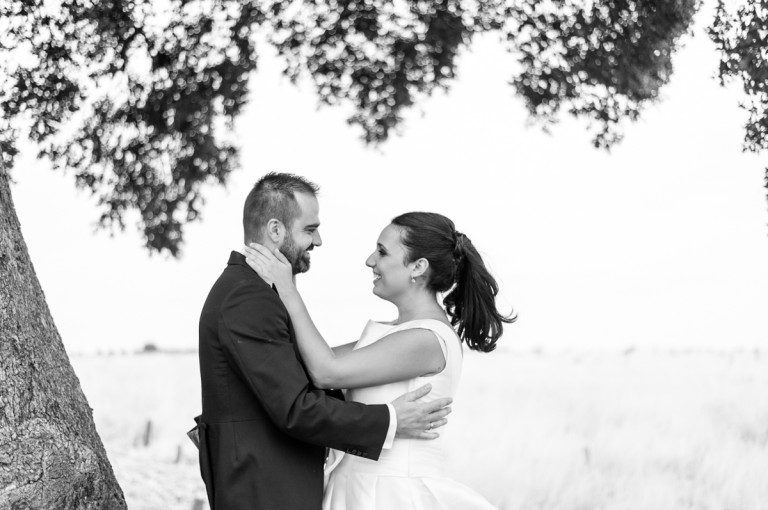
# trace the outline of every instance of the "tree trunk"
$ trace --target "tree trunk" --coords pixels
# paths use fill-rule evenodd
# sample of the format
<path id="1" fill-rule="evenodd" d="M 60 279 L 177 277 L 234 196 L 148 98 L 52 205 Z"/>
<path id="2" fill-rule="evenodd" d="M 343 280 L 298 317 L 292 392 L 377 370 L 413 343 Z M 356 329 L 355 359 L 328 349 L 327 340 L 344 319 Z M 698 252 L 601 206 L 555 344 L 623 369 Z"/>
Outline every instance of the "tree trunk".
<path id="1" fill-rule="evenodd" d="M 9 179 L 0 156 L 0 510 L 47 509 L 55 510 L 84 509 L 126 509 L 125 501 L 92 420 L 92 413 L 71 366 L 31 263 L 11 197 Z M 54 210 L 44 214 L 57 214 Z"/>

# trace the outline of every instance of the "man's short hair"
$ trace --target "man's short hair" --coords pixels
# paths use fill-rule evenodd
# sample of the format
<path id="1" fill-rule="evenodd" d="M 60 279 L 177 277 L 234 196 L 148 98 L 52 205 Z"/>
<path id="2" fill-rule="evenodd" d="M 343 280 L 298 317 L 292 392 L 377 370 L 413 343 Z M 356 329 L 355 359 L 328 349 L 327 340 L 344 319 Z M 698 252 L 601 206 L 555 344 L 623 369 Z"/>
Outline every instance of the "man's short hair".
<path id="1" fill-rule="evenodd" d="M 246 198 L 243 213 L 243 222 L 245 242 L 256 241 L 260 240 L 262 232 L 269 220 L 273 218 L 277 219 L 290 229 L 294 220 L 300 215 L 300 209 L 294 193 L 303 193 L 316 196 L 319 190 L 319 186 L 306 178 L 290 173 L 284 173 L 270 172 L 259 179 Z"/>

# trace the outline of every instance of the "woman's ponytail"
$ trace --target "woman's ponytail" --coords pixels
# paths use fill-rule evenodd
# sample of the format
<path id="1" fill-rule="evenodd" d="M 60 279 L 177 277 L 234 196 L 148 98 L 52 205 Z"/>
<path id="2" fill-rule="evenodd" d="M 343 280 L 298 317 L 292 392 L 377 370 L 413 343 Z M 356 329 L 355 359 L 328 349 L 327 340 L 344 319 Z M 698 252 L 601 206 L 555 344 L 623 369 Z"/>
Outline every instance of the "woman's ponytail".
<path id="1" fill-rule="evenodd" d="M 469 348 L 484 352 L 489 352 L 495 349 L 496 343 L 502 333 L 504 323 L 515 322 L 516 316 L 506 317 L 497 310 L 495 300 L 498 293 L 498 285 L 486 267 L 480 255 L 469 238 L 462 233 L 455 232 L 454 237 L 456 244 L 454 256 L 457 263 L 456 282 L 454 287 L 442 301 L 453 325 L 457 330 L 458 335 L 466 342 Z"/>

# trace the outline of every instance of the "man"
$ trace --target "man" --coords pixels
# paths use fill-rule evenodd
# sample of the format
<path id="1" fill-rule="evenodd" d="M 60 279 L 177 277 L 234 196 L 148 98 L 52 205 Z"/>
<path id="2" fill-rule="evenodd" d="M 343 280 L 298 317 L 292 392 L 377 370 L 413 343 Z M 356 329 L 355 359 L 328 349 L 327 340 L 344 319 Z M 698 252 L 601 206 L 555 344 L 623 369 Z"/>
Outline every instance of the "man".
<path id="1" fill-rule="evenodd" d="M 242 253 L 232 252 L 228 265 L 211 290 L 201 313 L 199 350 L 203 404 L 203 412 L 198 421 L 201 472 L 212 510 L 318 510 L 321 506 L 323 486 L 323 467 L 326 446 L 376 460 L 382 449 L 391 446 L 394 436 L 429 439 L 437 436 L 431 429 L 444 424 L 450 401 L 445 398 L 425 405 L 413 402 L 428 392 L 428 387 L 404 395 L 391 404 L 370 406 L 341 400 L 339 391 L 331 394 L 313 386 L 300 359 L 289 317 L 275 290 L 248 266 Z M 311 250 L 322 243 L 319 233 L 319 207 L 316 196 L 317 186 L 304 178 L 290 174 L 270 173 L 259 180 L 246 199 L 243 218 L 245 244 L 255 241 L 271 248 L 278 248 L 292 263 L 294 274 L 309 270 Z"/>

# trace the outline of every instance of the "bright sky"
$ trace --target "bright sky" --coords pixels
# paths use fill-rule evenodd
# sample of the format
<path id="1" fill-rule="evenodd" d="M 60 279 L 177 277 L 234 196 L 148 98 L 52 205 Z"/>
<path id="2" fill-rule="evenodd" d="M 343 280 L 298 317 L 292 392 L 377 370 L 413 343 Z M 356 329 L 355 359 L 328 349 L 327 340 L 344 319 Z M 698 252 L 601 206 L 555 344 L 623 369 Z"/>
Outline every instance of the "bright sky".
<path id="1" fill-rule="evenodd" d="M 764 160 L 740 150 L 746 113 L 738 107 L 738 88 L 722 89 L 714 78 L 718 59 L 702 28 L 711 20 L 711 11 L 701 11 L 695 35 L 675 57 L 676 72 L 660 103 L 648 109 L 638 123 L 627 125 L 625 140 L 609 154 L 592 149 L 586 121 L 566 118 L 548 134 L 528 125 L 523 104 L 508 84 L 513 62 L 494 36 L 476 40 L 471 52 L 464 52 L 451 91 L 422 101 L 418 110 L 409 115 L 401 134 L 377 149 L 364 147 L 357 129 L 346 125 L 347 109 L 319 108 L 310 87 L 296 88 L 280 75 L 280 63 L 264 45 L 249 107 L 235 128 L 243 163 L 225 188 L 209 187 L 202 221 L 189 226 L 182 259 L 148 255 L 135 228 L 113 237 L 93 229 L 99 213 L 91 197 L 74 189 L 73 178 L 54 172 L 27 148 L 15 168 L 13 194 L 25 239 L 64 344 L 70 352 L 136 350 L 149 341 L 166 348 L 196 348 L 198 315 L 209 288 L 225 265 L 230 250 L 241 248 L 241 205 L 252 184 L 267 170 L 301 173 L 321 185 L 322 247 L 313 252 L 312 271 L 300 278 L 300 287 L 318 326 L 332 345 L 356 339 L 367 319 L 392 319 L 395 308 L 371 295 L 372 273 L 363 265 L 381 229 L 396 215 L 413 209 L 445 213 L 475 242 L 502 286 L 501 308 L 513 306 L 520 316 L 498 345 L 523 348 L 730 347 L 768 347 L 768 211 L 763 184 Z"/>

